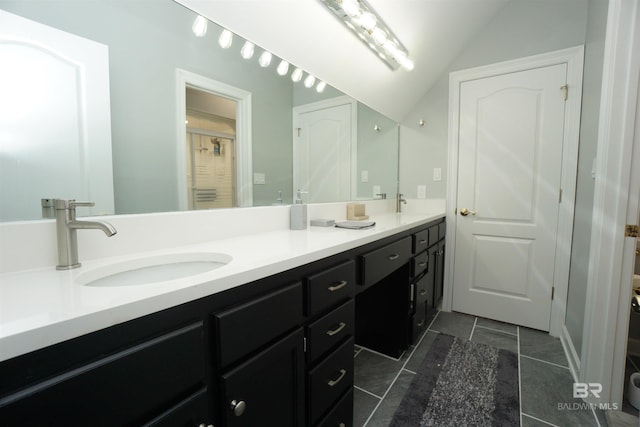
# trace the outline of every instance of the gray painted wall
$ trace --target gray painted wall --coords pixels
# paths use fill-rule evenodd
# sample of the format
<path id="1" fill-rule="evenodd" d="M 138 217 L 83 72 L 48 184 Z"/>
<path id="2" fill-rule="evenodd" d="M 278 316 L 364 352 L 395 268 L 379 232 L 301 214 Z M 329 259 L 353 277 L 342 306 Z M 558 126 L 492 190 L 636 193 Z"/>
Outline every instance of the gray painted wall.
<path id="1" fill-rule="evenodd" d="M 447 149 L 448 131 L 448 81 L 450 72 L 575 46 L 584 44 L 587 9 L 587 2 L 583 0 L 513 0 L 484 28 L 443 73 L 436 83 L 425 95 L 401 124 L 400 163 L 400 191 L 409 198 L 415 198 L 417 194 L 417 185 L 427 185 L 427 198 L 446 198 Z M 442 168 L 442 181 L 432 181 L 433 168 Z M 425 127 L 419 127 L 419 119 L 425 119 Z"/>
<path id="2" fill-rule="evenodd" d="M 585 48 L 585 54 L 579 156 L 574 224 L 566 318 L 565 324 L 578 355 L 580 357 L 583 338 L 584 314 L 587 287 L 594 188 L 594 180 L 591 173 L 594 159 L 596 155 L 600 100 L 608 1 L 600 0 L 589 0 Z"/>

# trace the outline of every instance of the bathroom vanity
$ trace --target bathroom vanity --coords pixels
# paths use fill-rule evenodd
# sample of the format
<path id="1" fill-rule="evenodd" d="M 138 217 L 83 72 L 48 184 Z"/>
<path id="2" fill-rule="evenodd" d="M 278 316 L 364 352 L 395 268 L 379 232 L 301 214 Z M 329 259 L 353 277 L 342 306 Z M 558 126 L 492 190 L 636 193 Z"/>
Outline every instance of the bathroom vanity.
<path id="1" fill-rule="evenodd" d="M 148 289 L 149 296 L 143 296 L 139 286 L 128 290 L 90 289 L 91 295 L 103 297 L 111 307 L 97 310 L 95 316 L 111 323 L 91 326 L 96 330 L 45 347 L 25 338 L 21 354 L 0 362 L 0 424 L 4 426 L 31 425 L 100 426 L 247 426 L 268 425 L 291 426 L 352 426 L 353 413 L 354 343 L 397 357 L 410 345 L 425 327 L 426 316 L 442 295 L 445 225 L 442 213 L 430 215 L 387 214 L 376 218 L 376 227 L 368 230 L 318 229 L 273 232 L 222 242 L 230 247 L 246 248 L 246 255 L 236 252 L 232 262 L 208 276 L 204 283 L 190 280 Z M 21 341 L 20 337 L 44 336 L 66 327 L 80 332 L 82 322 L 96 323 L 90 314 L 70 316 L 60 325 L 43 323 L 39 332 L 31 330 L 0 338 L 0 346 Z M 56 280 L 71 282 L 59 289 L 76 286 L 73 272 Z M 21 273 L 11 280 L 26 282 L 29 273 Z M 125 321 L 119 322 L 117 317 L 129 305 Z M 290 248 L 285 251 L 275 241 L 284 239 Z M 287 251 L 300 253 L 292 261 Z M 244 283 L 237 283 L 248 276 L 254 279 Z M 2 325 L 6 332 L 12 325 Z"/>

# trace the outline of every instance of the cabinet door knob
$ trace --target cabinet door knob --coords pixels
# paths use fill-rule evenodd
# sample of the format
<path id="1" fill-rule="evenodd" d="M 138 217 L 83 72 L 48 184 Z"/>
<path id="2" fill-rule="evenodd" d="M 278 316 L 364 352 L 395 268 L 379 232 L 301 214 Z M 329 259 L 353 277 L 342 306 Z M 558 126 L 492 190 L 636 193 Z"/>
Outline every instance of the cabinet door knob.
<path id="1" fill-rule="evenodd" d="M 232 409 L 235 416 L 240 416 L 244 413 L 246 409 L 246 405 L 245 401 L 239 400 L 241 401 L 232 400 L 230 404 L 230 408 Z"/>

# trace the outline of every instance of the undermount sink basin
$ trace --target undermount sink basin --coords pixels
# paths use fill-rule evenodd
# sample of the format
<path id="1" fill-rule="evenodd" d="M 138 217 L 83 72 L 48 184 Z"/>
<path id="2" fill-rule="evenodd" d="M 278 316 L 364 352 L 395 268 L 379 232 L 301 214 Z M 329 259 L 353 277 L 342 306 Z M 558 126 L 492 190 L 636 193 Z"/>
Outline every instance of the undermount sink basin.
<path id="1" fill-rule="evenodd" d="M 189 253 L 173 253 L 134 258 L 90 269 L 79 274 L 76 278 L 76 283 L 84 286 L 99 287 L 113 287 L 132 286 L 159 283 L 185 278 L 204 273 L 220 268 L 231 262 L 232 257 L 226 254 L 202 252 L 191 252 Z"/>

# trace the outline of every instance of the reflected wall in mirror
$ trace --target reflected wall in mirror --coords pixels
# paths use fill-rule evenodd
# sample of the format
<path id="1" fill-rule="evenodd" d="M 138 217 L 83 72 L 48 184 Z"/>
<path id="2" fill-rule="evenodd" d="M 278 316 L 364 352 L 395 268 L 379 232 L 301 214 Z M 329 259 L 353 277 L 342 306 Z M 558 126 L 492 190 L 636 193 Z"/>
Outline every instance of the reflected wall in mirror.
<path id="1" fill-rule="evenodd" d="M 243 41 L 237 36 L 229 49 L 221 49 L 217 42 L 222 28 L 210 22 L 205 37 L 195 37 L 192 28 L 196 14 L 171 0 L 138 1 L 134 0 L 125 2 L 102 0 L 87 2 L 74 1 L 0 0 L 0 9 L 107 46 L 109 62 L 109 78 L 111 153 L 113 160 L 113 198 L 116 214 L 174 211 L 190 208 L 182 194 L 187 192 L 186 159 L 181 171 L 177 159 L 177 141 L 182 139 L 185 143 L 180 149 L 186 154 L 186 129 L 182 130 L 177 121 L 181 108 L 176 99 L 176 70 L 181 69 L 239 88 L 251 94 L 250 128 L 251 150 L 249 176 L 259 178 L 244 184 L 251 187 L 251 205 L 270 205 L 277 202 L 279 191 L 285 204 L 291 203 L 293 192 L 293 107 L 343 95 L 329 86 L 320 94 L 276 73 L 277 57 L 267 69 L 258 66 L 259 46 L 251 60 L 242 59 L 239 52 Z M 397 178 L 397 160 L 397 131 L 393 142 L 382 142 L 382 133 L 371 134 L 362 122 L 377 114 L 358 103 L 357 166 L 352 181 L 358 185 L 351 189 L 351 198 L 371 198 L 375 190 L 367 185 L 382 185 L 386 194 L 395 193 Z M 23 183 L 16 177 L 3 177 L 19 192 Z M 388 184 L 372 177 L 377 173 L 389 175 Z M 394 128 L 395 124 L 388 126 L 378 125 L 385 131 Z M 369 180 L 363 180 L 362 170 L 368 171 Z M 386 119 L 381 116 L 371 120 L 382 123 Z M 41 197 L 58 197 L 49 191 Z M 92 192 L 87 197 L 98 199 L 98 195 Z M 39 209 L 39 197 L 34 202 Z M 242 143 L 238 134 L 237 145 Z"/>

